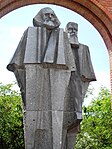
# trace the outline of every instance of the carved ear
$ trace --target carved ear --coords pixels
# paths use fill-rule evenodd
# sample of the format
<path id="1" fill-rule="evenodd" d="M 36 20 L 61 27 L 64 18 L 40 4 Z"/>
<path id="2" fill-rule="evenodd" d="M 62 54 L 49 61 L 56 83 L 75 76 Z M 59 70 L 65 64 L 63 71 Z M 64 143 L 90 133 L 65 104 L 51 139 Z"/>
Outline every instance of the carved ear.
<path id="1" fill-rule="evenodd" d="M 42 16 L 41 15 L 41 11 L 39 11 L 39 12 L 33 19 L 33 25 L 37 27 L 40 26 L 42 26 L 43 22 Z"/>
<path id="2" fill-rule="evenodd" d="M 56 20 L 55 24 L 56 22 L 56 27 L 59 27 L 61 23 L 60 22 L 57 17 L 56 15 Z"/>
<path id="3" fill-rule="evenodd" d="M 36 23 L 36 21 L 34 17 L 33 20 L 33 25 L 36 26 L 37 26 Z"/>
<path id="4" fill-rule="evenodd" d="M 33 18 L 33 25 L 36 27 L 41 26 L 42 23 L 36 20 L 36 18 Z"/>

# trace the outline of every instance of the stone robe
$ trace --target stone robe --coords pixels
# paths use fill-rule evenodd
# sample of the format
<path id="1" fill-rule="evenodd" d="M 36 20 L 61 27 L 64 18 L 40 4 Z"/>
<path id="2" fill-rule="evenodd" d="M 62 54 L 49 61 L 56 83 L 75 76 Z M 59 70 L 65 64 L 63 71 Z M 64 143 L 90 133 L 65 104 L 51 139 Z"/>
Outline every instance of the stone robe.
<path id="1" fill-rule="evenodd" d="M 72 131 L 72 129 L 75 130 L 75 127 L 79 125 L 82 119 L 82 103 L 90 82 L 92 81 L 96 81 L 95 73 L 94 72 L 90 57 L 90 54 L 88 46 L 81 44 L 78 45 L 80 46 L 76 48 L 72 47 L 72 50 L 76 66 L 76 70 L 71 72 L 71 75 L 68 87 L 67 94 L 67 100 L 65 109 L 70 112 L 71 110 L 71 116 L 67 115 L 65 117 L 65 123 L 68 122 L 70 123 L 65 124 L 69 126 L 68 130 Z M 74 110 L 74 114 L 73 112 Z M 66 114 L 68 114 L 67 112 Z"/>
<path id="2" fill-rule="evenodd" d="M 60 149 L 68 149 L 68 145 L 67 140 L 67 131 L 73 129 L 76 125 L 76 118 L 82 119 L 81 111 L 82 99 L 82 94 L 81 79 L 92 81 L 96 78 L 95 77 L 91 62 L 89 53 L 87 49 L 80 46 L 78 55 L 79 59 L 80 71 L 80 78 L 78 73 L 74 56 L 77 57 L 73 53 L 66 33 L 61 29 L 56 29 L 52 31 L 48 31 L 43 27 L 29 27 L 24 33 L 24 34 L 11 61 L 7 67 L 11 71 L 13 71 L 16 77 L 18 83 L 20 87 L 24 106 L 25 113 L 24 117 L 25 129 L 25 139 L 26 149 Z M 79 118 L 77 115 L 78 112 Z"/>

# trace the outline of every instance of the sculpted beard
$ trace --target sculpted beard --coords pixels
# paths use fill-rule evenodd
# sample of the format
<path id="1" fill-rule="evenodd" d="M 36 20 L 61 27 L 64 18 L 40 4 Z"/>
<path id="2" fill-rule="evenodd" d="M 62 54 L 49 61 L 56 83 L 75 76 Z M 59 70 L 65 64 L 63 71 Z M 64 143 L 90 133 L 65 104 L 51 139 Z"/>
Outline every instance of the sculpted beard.
<path id="1" fill-rule="evenodd" d="M 44 21 L 44 25 L 49 29 L 52 29 L 56 27 L 56 23 L 54 22 L 56 22 L 54 18 L 50 19 L 46 18 Z"/>
<path id="2" fill-rule="evenodd" d="M 74 41 L 78 38 L 77 37 L 76 33 L 73 32 L 69 34 L 69 38 L 73 41 L 76 42 Z"/>

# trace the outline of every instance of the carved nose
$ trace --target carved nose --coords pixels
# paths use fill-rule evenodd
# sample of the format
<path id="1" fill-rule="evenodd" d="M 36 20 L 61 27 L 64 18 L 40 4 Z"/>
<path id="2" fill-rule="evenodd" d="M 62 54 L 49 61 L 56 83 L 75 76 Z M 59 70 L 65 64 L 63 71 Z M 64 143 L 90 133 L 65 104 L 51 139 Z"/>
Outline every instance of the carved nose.
<path id="1" fill-rule="evenodd" d="M 75 29 L 71 29 L 73 30 L 71 31 L 75 33 Z"/>
<path id="2" fill-rule="evenodd" d="M 51 16 L 53 15 L 49 14 L 49 18 L 53 17 Z"/>

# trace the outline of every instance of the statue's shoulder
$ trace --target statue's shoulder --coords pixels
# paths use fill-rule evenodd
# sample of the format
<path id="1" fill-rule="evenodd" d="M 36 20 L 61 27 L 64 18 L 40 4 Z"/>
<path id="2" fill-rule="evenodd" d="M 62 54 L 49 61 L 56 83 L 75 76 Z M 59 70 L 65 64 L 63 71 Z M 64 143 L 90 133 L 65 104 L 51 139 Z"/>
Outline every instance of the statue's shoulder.
<path id="1" fill-rule="evenodd" d="M 37 29 L 37 27 L 31 26 L 30 26 L 25 30 L 36 29 Z"/>
<path id="2" fill-rule="evenodd" d="M 88 51 L 89 51 L 89 47 L 87 45 L 80 43 L 79 44 L 79 50 Z"/>
<path id="3" fill-rule="evenodd" d="M 79 42 L 79 46 L 82 47 L 89 48 L 87 45 L 80 43 Z"/>
<path id="4" fill-rule="evenodd" d="M 23 34 L 20 41 L 24 39 L 24 38 L 28 36 L 28 33 L 33 31 L 34 29 L 35 31 L 35 27 L 28 27 L 23 33 Z"/>
<path id="5" fill-rule="evenodd" d="M 37 27 L 35 27 L 29 26 L 26 30 L 25 32 L 32 32 L 37 30 Z"/>

